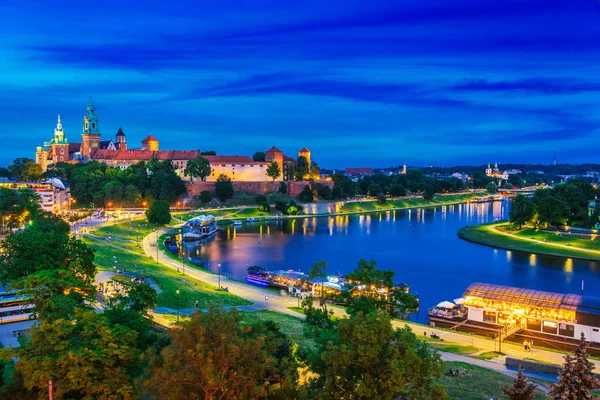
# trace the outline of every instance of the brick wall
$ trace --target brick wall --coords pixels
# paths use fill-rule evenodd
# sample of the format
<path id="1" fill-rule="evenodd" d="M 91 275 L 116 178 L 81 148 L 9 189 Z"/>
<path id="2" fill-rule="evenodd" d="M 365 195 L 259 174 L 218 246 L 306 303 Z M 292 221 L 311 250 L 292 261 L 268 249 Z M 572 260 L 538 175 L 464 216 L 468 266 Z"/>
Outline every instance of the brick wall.
<path id="1" fill-rule="evenodd" d="M 233 181 L 233 187 L 235 191 L 241 191 L 259 194 L 264 194 L 276 191 L 279 189 L 280 182 L 276 181 L 260 182 L 249 182 Z M 186 183 L 188 196 L 193 197 L 199 195 L 201 191 L 207 190 L 211 192 L 215 192 L 215 186 L 216 182 L 204 182 L 198 180 Z M 307 181 L 287 181 L 288 193 L 295 198 L 307 185 L 311 186 L 311 182 Z M 333 181 L 320 181 L 319 183 L 333 187 Z"/>

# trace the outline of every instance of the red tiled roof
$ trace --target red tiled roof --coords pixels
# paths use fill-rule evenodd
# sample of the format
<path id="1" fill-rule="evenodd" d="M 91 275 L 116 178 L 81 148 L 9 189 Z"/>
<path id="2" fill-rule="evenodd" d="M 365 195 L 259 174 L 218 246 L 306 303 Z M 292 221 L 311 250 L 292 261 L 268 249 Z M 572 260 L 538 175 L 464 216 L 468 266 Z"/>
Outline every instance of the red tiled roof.
<path id="1" fill-rule="evenodd" d="M 199 154 L 199 150 L 171 150 L 161 151 L 137 150 L 118 150 L 98 149 L 93 153 L 91 158 L 95 160 L 124 160 L 147 161 L 154 157 L 158 160 L 187 160 L 196 158 Z"/>
<path id="2" fill-rule="evenodd" d="M 158 140 L 152 136 L 151 135 L 147 136 L 144 140 L 143 138 L 142 143 L 149 142 L 158 142 Z"/>
<path id="3" fill-rule="evenodd" d="M 222 155 L 220 156 L 202 156 L 205 158 L 212 164 L 220 164 L 224 163 L 233 164 L 256 165 L 268 165 L 268 162 L 257 162 L 253 161 L 251 157 L 247 156 L 226 156 Z"/>
<path id="4" fill-rule="evenodd" d="M 368 174 L 372 174 L 372 168 L 346 168 L 344 172 L 345 174 L 358 175 Z"/>
<path id="5" fill-rule="evenodd" d="M 297 163 L 297 160 L 295 158 L 284 155 L 283 158 L 284 161 L 288 161 L 290 162 Z"/>
<path id="6" fill-rule="evenodd" d="M 279 153 L 283 153 L 283 152 L 274 146 L 273 147 L 266 151 L 265 153 L 274 153 L 278 152 Z"/>
<path id="7" fill-rule="evenodd" d="M 303 148 L 298 152 L 302 153 L 306 152 L 310 153 L 310 150 L 309 150 L 305 147 Z"/>
<path id="8" fill-rule="evenodd" d="M 69 143 L 69 150 L 68 148 L 69 153 L 72 153 L 80 151 L 81 145 L 81 143 Z"/>

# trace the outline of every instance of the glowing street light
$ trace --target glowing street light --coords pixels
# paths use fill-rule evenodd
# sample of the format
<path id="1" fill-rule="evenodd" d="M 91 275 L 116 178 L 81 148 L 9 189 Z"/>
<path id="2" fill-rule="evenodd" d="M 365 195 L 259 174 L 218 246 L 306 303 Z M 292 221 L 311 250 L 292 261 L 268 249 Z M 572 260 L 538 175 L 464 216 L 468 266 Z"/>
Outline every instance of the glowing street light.
<path id="1" fill-rule="evenodd" d="M 180 311 L 179 298 L 180 290 L 176 290 L 177 306 L 177 323 L 179 323 L 179 309 Z"/>

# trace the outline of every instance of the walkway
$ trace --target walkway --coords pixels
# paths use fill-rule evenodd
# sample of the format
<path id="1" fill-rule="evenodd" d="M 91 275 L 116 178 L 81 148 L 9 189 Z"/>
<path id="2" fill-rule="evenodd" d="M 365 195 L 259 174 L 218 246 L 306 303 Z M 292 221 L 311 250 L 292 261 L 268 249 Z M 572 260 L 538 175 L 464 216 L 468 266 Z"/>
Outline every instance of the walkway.
<path id="1" fill-rule="evenodd" d="M 280 312 L 304 319 L 304 315 L 288 309 L 288 307 L 298 307 L 298 298 L 283 296 L 265 289 L 221 277 L 221 286 L 227 286 L 231 293 L 253 302 L 259 307 Z M 497 351 L 497 342 L 493 340 L 461 333 L 448 331 L 406 321 L 394 320 L 392 325 L 399 328 L 408 325 L 418 336 L 427 331 L 427 335 L 434 333 L 443 339 L 445 343 L 452 343 L 464 346 L 473 346 L 479 348 L 482 352 Z M 534 348 L 532 352 L 525 351 L 521 345 L 508 342 L 502 342 L 502 350 L 507 356 L 520 359 L 531 359 L 561 365 L 564 363 L 563 354 Z M 219 276 L 189 267 L 185 269 L 186 274 L 204 282 L 219 287 Z M 146 255 L 156 261 L 156 249 L 152 246 L 163 233 L 161 229 L 144 238 L 142 242 L 142 247 Z M 181 269 L 181 263 L 169 257 L 160 251 L 157 260 L 164 265 L 176 270 Z M 345 310 L 337 307 L 331 307 L 335 315 L 342 316 L 346 315 Z M 600 361 L 592 360 L 598 370 L 600 370 Z"/>

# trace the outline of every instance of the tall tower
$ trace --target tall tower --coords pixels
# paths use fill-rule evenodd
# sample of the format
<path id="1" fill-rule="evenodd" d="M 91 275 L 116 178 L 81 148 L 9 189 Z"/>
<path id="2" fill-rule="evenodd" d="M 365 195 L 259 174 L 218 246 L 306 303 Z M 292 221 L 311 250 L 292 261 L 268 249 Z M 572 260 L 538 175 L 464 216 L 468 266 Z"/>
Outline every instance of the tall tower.
<path id="1" fill-rule="evenodd" d="M 311 152 L 305 147 L 299 151 L 298 155 L 306 158 L 307 162 L 310 167 L 311 163 Z"/>
<path id="2" fill-rule="evenodd" d="M 120 126 L 119 129 L 116 135 L 116 146 L 118 150 L 127 150 L 126 137 Z"/>
<path id="3" fill-rule="evenodd" d="M 144 139 L 142 141 L 142 150 L 150 151 L 154 152 L 159 151 L 159 141 L 155 138 L 153 136 L 149 135 Z"/>
<path id="4" fill-rule="evenodd" d="M 84 123 L 82 129 L 82 136 L 81 153 L 84 158 L 90 158 L 91 154 L 98 148 L 100 147 L 100 132 L 98 118 L 95 113 L 95 109 L 90 96 L 90 101 L 86 109 L 86 114 L 84 117 Z"/>
<path id="5" fill-rule="evenodd" d="M 61 121 L 60 114 L 58 114 L 57 120 L 57 124 L 54 130 L 54 134 L 53 138 L 50 143 L 51 147 L 51 154 L 53 163 L 63 162 L 68 161 L 69 157 L 69 145 L 64 132 Z"/>
<path id="6" fill-rule="evenodd" d="M 406 162 L 405 164 L 404 162 L 403 168 L 401 174 L 404 174 L 404 176 L 407 172 Z"/>

